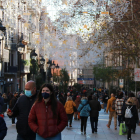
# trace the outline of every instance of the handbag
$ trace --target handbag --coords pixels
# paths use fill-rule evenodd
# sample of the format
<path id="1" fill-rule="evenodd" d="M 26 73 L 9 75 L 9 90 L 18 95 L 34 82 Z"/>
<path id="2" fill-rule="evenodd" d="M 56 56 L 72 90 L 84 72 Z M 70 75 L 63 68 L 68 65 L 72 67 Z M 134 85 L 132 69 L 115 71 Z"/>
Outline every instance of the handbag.
<path id="1" fill-rule="evenodd" d="M 125 123 L 120 123 L 119 135 L 126 135 L 127 133 L 127 129 Z"/>

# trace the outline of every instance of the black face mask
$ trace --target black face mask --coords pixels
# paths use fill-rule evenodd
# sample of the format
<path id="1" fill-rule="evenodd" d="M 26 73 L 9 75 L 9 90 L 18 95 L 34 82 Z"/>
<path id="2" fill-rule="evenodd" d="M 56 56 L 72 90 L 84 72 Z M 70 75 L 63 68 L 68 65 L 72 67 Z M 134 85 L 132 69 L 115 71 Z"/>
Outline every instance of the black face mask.
<path id="1" fill-rule="evenodd" d="M 42 97 L 45 99 L 48 99 L 50 96 L 50 94 L 45 92 L 46 93 L 42 93 Z"/>

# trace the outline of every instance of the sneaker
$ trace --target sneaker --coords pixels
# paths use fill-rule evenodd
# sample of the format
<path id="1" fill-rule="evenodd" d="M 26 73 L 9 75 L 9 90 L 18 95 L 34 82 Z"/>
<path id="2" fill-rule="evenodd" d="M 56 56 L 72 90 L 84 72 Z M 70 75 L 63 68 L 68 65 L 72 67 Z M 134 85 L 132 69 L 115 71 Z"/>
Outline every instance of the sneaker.
<path id="1" fill-rule="evenodd" d="M 130 138 L 128 139 L 126 140 L 133 140 Z"/>
<path id="2" fill-rule="evenodd" d="M 83 131 L 81 131 L 81 134 L 83 134 Z"/>
<path id="3" fill-rule="evenodd" d="M 72 127 L 72 125 L 69 125 L 69 127 Z"/>
<path id="4" fill-rule="evenodd" d="M 106 126 L 109 128 L 111 127 L 107 124 Z"/>
<path id="5" fill-rule="evenodd" d="M 14 122 L 12 125 L 16 125 Z"/>
<path id="6" fill-rule="evenodd" d="M 117 130 L 117 127 L 113 128 L 116 130 Z"/>

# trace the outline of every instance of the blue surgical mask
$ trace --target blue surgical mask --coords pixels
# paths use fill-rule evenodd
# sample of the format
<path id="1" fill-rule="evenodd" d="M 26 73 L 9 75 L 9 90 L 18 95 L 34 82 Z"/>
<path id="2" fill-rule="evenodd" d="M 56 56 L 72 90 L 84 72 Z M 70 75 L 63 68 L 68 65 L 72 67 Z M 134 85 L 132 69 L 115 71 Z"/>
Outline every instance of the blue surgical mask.
<path id="1" fill-rule="evenodd" d="M 31 97 L 32 96 L 31 91 L 32 90 L 25 90 L 25 94 L 27 97 Z"/>
<path id="2" fill-rule="evenodd" d="M 50 96 L 50 94 L 48 93 L 42 93 L 42 97 L 45 99 L 48 99 Z"/>

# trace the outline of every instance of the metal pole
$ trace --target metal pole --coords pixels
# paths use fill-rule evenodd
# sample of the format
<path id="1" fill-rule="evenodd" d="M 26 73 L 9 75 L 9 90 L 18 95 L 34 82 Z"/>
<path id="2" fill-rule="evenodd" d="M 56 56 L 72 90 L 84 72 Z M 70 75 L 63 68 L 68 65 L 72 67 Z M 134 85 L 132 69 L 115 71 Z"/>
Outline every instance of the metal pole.
<path id="1" fill-rule="evenodd" d="M 136 93 L 137 95 L 136 90 L 136 80 L 135 83 L 135 96 L 137 96 Z M 136 59 L 136 67 L 134 68 L 137 68 L 137 56 Z"/>

